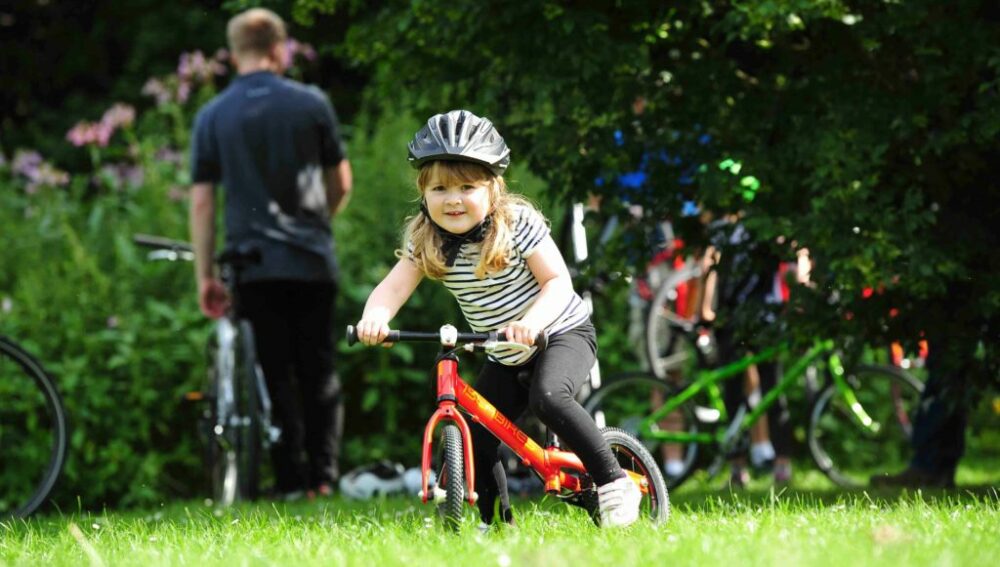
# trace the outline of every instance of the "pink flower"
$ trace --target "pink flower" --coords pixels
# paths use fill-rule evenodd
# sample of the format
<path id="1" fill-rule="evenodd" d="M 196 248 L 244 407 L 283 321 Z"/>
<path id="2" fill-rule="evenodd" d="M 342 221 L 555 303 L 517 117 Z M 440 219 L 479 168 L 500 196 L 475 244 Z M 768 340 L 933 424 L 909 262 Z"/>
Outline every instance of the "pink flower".
<path id="1" fill-rule="evenodd" d="M 65 172 L 56 168 L 51 164 L 44 161 L 38 152 L 19 150 L 15 155 L 12 170 L 17 174 L 27 179 L 28 183 L 25 186 L 25 191 L 28 195 L 37 193 L 40 188 L 46 186 L 54 187 L 66 185 L 69 181 L 69 175 Z"/>
<path id="2" fill-rule="evenodd" d="M 146 82 L 141 91 L 144 95 L 155 97 L 158 106 L 162 106 L 170 102 L 172 98 L 170 91 L 166 87 L 163 82 L 156 78 L 151 78 Z"/>
<path id="3" fill-rule="evenodd" d="M 185 81 L 181 81 L 177 87 L 176 96 L 176 100 L 181 103 L 185 102 L 189 99 L 191 90 L 191 84 Z"/>
<path id="4" fill-rule="evenodd" d="M 18 150 L 15 154 L 12 169 L 14 172 L 27 177 L 31 177 L 38 168 L 43 162 L 41 155 L 35 151 L 30 151 Z"/>
<path id="5" fill-rule="evenodd" d="M 121 103 L 115 103 L 112 107 L 107 110 L 102 117 L 101 122 L 111 128 L 111 130 L 130 126 L 134 123 L 135 117 L 135 108 L 129 105 Z"/>

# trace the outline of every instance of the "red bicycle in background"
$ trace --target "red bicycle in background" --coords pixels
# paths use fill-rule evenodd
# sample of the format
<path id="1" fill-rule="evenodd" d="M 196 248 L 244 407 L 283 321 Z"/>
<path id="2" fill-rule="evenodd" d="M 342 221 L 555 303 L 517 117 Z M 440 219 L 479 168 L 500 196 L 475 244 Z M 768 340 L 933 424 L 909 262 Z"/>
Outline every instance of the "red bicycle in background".
<path id="1" fill-rule="evenodd" d="M 460 528 L 464 514 L 463 502 L 476 503 L 473 449 L 468 422 L 463 413 L 484 427 L 513 451 L 543 482 L 546 492 L 587 511 L 594 522 L 599 524 L 597 488 L 576 454 L 559 448 L 555 439 L 545 449 L 532 439 L 458 375 L 458 352 L 491 352 L 499 347 L 530 347 L 508 342 L 502 333 L 460 333 L 452 325 L 445 325 L 437 332 L 391 331 L 384 342 L 418 341 L 438 342 L 442 348 L 436 359 L 437 393 L 437 408 L 425 426 L 422 454 L 422 489 L 420 493 L 423 502 L 433 501 L 437 505 L 446 526 L 455 531 Z M 622 429 L 604 428 L 602 432 L 623 470 L 638 485 L 643 496 L 639 514 L 656 524 L 665 522 L 669 515 L 669 500 L 666 486 L 655 460 L 639 441 Z M 433 435 L 440 424 L 441 434 L 440 460 L 436 486 L 429 488 Z M 347 326 L 347 343 L 352 346 L 357 340 L 355 328 Z M 540 334 L 535 346 L 545 348 L 546 336 Z"/>

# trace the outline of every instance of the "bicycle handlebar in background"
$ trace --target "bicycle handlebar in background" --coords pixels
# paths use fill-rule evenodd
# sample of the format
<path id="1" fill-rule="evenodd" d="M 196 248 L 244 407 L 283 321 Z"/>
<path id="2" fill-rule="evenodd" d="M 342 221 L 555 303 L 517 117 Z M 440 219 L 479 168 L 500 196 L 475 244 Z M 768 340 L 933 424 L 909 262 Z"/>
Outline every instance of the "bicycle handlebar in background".
<path id="1" fill-rule="evenodd" d="M 425 332 L 390 330 L 383 342 L 393 343 L 406 341 L 435 342 L 441 343 L 441 332 Z M 480 333 L 458 332 L 455 344 L 494 341 L 507 341 L 505 333 L 494 332 Z M 346 334 L 348 345 L 352 346 L 358 342 L 357 332 L 353 325 L 347 325 Z M 543 331 L 536 337 L 534 346 L 542 350 L 547 347 L 548 335 Z"/>
<path id="2" fill-rule="evenodd" d="M 148 248 L 170 250 L 181 252 L 193 252 L 193 248 L 190 243 L 157 236 L 142 234 L 135 234 L 133 237 L 133 242 L 138 245 Z"/>
<path id="3" fill-rule="evenodd" d="M 194 261 L 194 249 L 190 243 L 158 236 L 143 234 L 133 234 L 133 242 L 137 245 L 152 249 L 149 255 L 150 260 L 169 260 L 174 261 L 179 260 Z M 245 245 L 234 248 L 227 248 L 216 255 L 215 262 L 220 265 L 230 265 L 237 269 L 240 269 L 259 264 L 262 256 L 260 249 L 254 245 Z"/>

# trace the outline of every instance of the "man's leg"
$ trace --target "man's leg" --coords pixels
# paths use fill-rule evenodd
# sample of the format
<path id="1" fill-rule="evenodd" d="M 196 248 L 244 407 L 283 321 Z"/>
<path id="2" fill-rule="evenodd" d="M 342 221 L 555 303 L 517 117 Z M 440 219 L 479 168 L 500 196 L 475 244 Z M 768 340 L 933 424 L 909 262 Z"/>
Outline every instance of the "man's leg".
<path id="1" fill-rule="evenodd" d="M 975 340 L 954 340 L 950 343 L 940 340 L 931 342 L 927 363 L 929 378 L 920 397 L 919 406 L 914 419 L 911 443 L 914 453 L 908 468 L 900 473 L 893 475 L 880 474 L 872 477 L 871 484 L 885 486 L 926 486 L 949 487 L 954 486 L 954 476 L 959 461 L 964 452 L 968 402 L 965 384 L 968 373 L 971 369 L 974 354 Z"/>
<path id="2" fill-rule="evenodd" d="M 292 306 L 294 365 L 299 384 L 300 403 L 304 422 L 304 443 L 308 464 L 308 488 L 325 491 L 334 486 L 339 477 L 338 461 L 343 422 L 343 412 L 340 380 L 334 368 L 334 349 L 333 332 L 336 286 L 333 282 L 289 282 Z"/>
<path id="3" fill-rule="evenodd" d="M 956 353 L 951 358 L 939 348 L 930 352 L 927 363 L 929 377 L 921 396 L 911 442 L 915 452 L 910 467 L 936 478 L 946 485 L 954 484 L 954 474 L 965 447 L 965 430 L 967 418 L 964 387 L 969 365 L 960 359 L 963 353 Z M 973 353 L 965 355 L 971 357 Z"/>
<path id="4" fill-rule="evenodd" d="M 282 437 L 272 446 L 271 454 L 276 480 L 277 493 L 288 494 L 305 489 L 305 473 L 301 458 L 303 443 L 303 427 L 298 411 L 295 386 L 291 372 L 293 351 L 291 328 L 288 319 L 287 293 L 283 282 L 268 281 L 243 284 L 240 289 L 241 313 L 250 321 L 254 331 L 258 359 L 265 377 L 272 403 L 273 422 L 282 429 Z"/>

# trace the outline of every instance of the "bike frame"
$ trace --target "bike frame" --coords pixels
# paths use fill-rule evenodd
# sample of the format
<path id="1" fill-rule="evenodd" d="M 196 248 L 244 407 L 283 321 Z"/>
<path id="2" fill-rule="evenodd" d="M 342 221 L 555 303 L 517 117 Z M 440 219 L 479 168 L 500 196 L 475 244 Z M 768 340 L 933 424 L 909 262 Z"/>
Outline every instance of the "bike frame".
<path id="1" fill-rule="evenodd" d="M 669 414 L 703 390 L 708 390 L 710 398 L 723 417 L 722 423 L 729 421 L 719 391 L 719 383 L 727 379 L 742 375 L 750 366 L 775 359 L 787 352 L 787 347 L 772 347 L 716 369 L 696 372 L 694 381 L 642 420 L 638 427 L 640 437 L 675 443 L 723 443 L 735 434 L 747 431 L 810 366 L 821 357 L 826 356 L 829 373 L 840 395 L 845 399 L 853 417 L 861 427 L 874 433 L 881 429 L 881 424 L 872 419 L 858 401 L 853 389 L 847 381 L 843 363 L 831 340 L 817 340 L 783 375 L 781 379 L 749 412 L 744 414 L 734 429 L 733 424 L 717 427 L 713 433 L 694 433 L 661 430 L 657 424 Z"/>
<path id="2" fill-rule="evenodd" d="M 546 491 L 551 493 L 578 492 L 583 489 L 579 477 L 569 472 L 586 473 L 586 469 L 575 454 L 555 447 L 543 448 L 500 412 L 487 400 L 458 375 L 458 356 L 452 353 L 441 357 L 437 363 L 437 397 L 438 407 L 427 422 L 424 433 L 422 455 L 422 502 L 427 503 L 429 495 L 429 480 L 434 429 L 443 421 L 451 421 L 459 427 L 463 440 L 467 500 L 473 505 L 478 497 L 474 491 L 475 476 L 472 441 L 468 422 L 459 410 L 466 412 L 474 422 L 479 423 L 505 444 L 542 478 Z M 649 492 L 646 484 L 640 481 L 642 477 L 631 471 L 625 471 L 635 479 L 643 492 Z"/>

